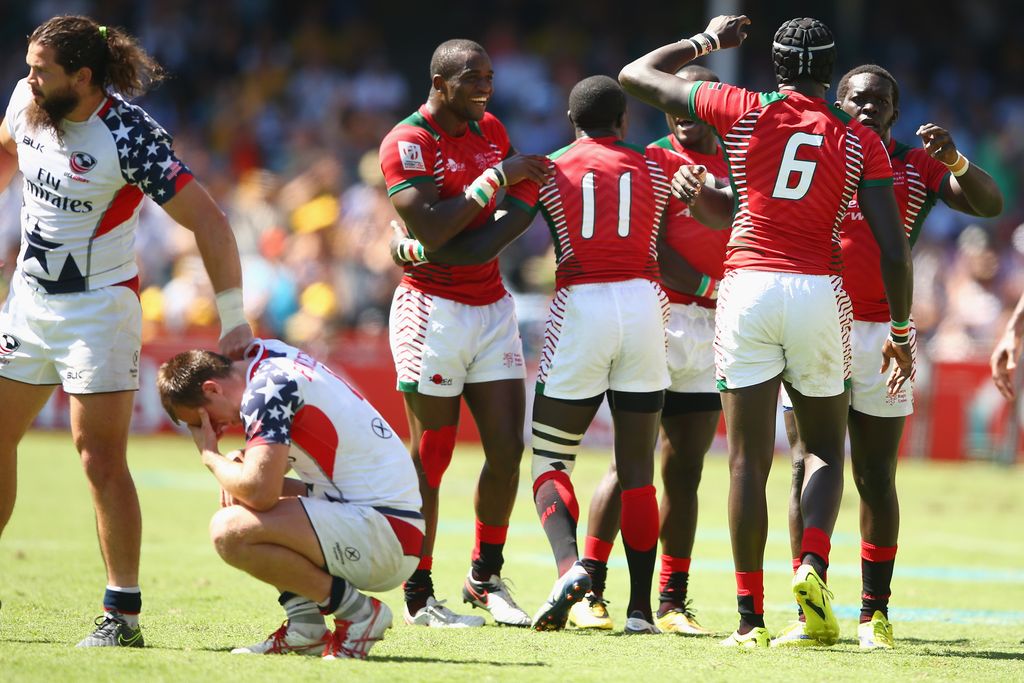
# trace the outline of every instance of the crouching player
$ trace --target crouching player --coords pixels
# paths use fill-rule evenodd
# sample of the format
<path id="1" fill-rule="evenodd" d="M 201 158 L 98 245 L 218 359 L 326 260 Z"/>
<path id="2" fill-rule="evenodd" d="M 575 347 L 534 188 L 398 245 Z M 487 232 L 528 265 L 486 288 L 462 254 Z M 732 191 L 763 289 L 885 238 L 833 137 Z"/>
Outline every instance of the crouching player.
<path id="1" fill-rule="evenodd" d="M 256 340 L 247 350 L 242 362 L 209 351 L 193 350 L 176 355 L 161 366 L 157 380 L 162 403 L 174 422 L 188 424 L 203 461 L 221 485 L 223 506 L 210 521 L 211 539 L 224 561 L 277 588 L 288 618 L 265 642 L 232 651 L 259 654 L 323 654 L 324 659 L 363 658 L 392 622 L 391 610 L 384 603 L 359 591 L 387 591 L 400 585 L 415 569 L 421 553 L 424 527 L 417 476 L 401 441 L 377 411 L 340 377 L 305 353 L 275 340 Z M 246 449 L 223 455 L 217 450 L 219 437 L 232 425 L 244 425 Z M 327 630 L 322 615 L 334 616 L 335 632 Z M 284 477 L 291 468 L 299 479 Z"/>

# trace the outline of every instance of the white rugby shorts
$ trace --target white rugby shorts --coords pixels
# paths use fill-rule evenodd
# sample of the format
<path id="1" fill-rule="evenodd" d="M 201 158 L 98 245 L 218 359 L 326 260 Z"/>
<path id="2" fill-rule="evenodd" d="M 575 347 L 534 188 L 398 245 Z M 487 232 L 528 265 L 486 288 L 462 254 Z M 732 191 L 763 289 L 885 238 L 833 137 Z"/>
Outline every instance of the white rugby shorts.
<path id="1" fill-rule="evenodd" d="M 804 396 L 827 397 L 843 393 L 850 366 L 850 329 L 852 321 L 852 306 L 839 276 L 744 270 L 728 272 L 720 287 L 716 318 L 715 360 L 717 383 L 719 390 L 736 389 L 760 384 L 780 374 Z"/>
<path id="2" fill-rule="evenodd" d="M 0 376 L 32 385 L 61 385 L 68 394 L 90 394 L 139 389 L 139 358 L 141 346 L 141 304 L 135 292 L 126 286 L 110 286 L 87 292 L 63 294 L 47 294 L 32 287 L 22 275 L 16 273 L 12 280 L 10 293 L 0 312 Z"/>
<path id="3" fill-rule="evenodd" d="M 526 371 L 513 299 L 508 294 L 497 302 L 483 306 L 468 305 L 403 287 L 398 287 L 393 298 L 389 324 L 389 338 L 397 373 L 399 390 L 434 396 L 460 396 L 465 384 L 526 378 Z"/>
<path id="4" fill-rule="evenodd" d="M 665 330 L 669 309 L 668 298 L 657 283 L 644 279 L 633 279 L 628 281 L 571 285 L 557 290 L 550 307 L 538 372 L 537 393 L 556 399 L 578 400 L 596 397 L 609 389 L 626 392 L 646 393 L 664 390 L 669 384 Z"/>
<path id="5" fill-rule="evenodd" d="M 409 578 L 418 565 L 419 557 L 404 547 L 387 516 L 374 507 L 333 501 L 315 497 L 299 497 L 317 537 L 325 558 L 328 572 L 349 582 L 358 589 L 377 592 L 393 589 Z M 402 523 L 412 525 L 422 537 L 425 526 L 420 513 L 411 513 L 412 516 L 397 517 Z"/>
<path id="6" fill-rule="evenodd" d="M 671 382 L 668 391 L 680 393 L 717 393 L 714 362 L 715 309 L 707 308 L 694 303 L 686 304 L 671 303 L 670 308 L 670 317 L 666 329 L 668 341 L 668 365 Z"/>
<path id="7" fill-rule="evenodd" d="M 851 405 L 854 410 L 869 415 L 880 417 L 903 417 L 913 413 L 913 388 L 914 372 L 895 397 L 888 394 L 886 383 L 893 364 L 885 374 L 879 372 L 882 362 L 881 350 L 890 333 L 890 324 L 854 320 L 851 338 L 852 355 L 851 374 Z M 916 358 L 916 330 L 912 324 L 910 339 L 911 356 Z"/>
<path id="8" fill-rule="evenodd" d="M 851 407 L 858 412 L 877 417 L 904 417 L 913 413 L 913 371 L 910 379 L 896 395 L 889 395 L 886 384 L 892 367 L 884 374 L 879 372 L 882 360 L 881 349 L 890 332 L 890 324 L 854 320 L 851 335 Z M 785 409 L 792 409 L 792 402 L 784 387 L 781 394 L 782 404 Z M 916 357 L 916 330 L 912 325 L 910 342 L 912 356 Z"/>

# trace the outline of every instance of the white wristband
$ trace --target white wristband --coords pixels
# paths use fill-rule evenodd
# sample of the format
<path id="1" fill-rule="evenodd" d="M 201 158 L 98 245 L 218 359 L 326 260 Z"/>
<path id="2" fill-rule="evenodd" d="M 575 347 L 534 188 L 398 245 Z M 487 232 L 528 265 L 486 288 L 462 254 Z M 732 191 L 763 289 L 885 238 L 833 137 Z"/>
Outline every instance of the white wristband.
<path id="1" fill-rule="evenodd" d="M 960 177 L 967 173 L 970 167 L 970 161 L 966 156 L 959 152 L 958 153 L 958 159 L 951 165 L 946 166 L 948 167 L 954 177 Z"/>
<path id="2" fill-rule="evenodd" d="M 223 339 L 226 334 L 237 327 L 249 324 L 244 314 L 242 288 L 232 288 L 216 293 L 216 305 L 221 323 L 221 331 L 220 338 Z"/>

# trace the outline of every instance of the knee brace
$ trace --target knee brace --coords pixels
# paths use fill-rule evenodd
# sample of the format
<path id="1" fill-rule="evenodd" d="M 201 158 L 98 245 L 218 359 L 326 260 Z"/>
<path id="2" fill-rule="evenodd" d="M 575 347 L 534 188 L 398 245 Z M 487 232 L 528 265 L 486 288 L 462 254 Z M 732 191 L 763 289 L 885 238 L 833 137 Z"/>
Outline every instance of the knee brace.
<path id="1" fill-rule="evenodd" d="M 457 425 L 450 425 L 434 430 L 424 430 L 421 436 L 418 449 L 421 466 L 427 482 L 428 486 L 435 489 L 439 487 L 444 473 L 450 464 L 454 451 L 457 429 Z"/>
<path id="2" fill-rule="evenodd" d="M 539 478 L 545 474 L 555 472 L 564 472 L 567 477 L 571 474 L 575 464 L 575 459 L 580 447 L 583 434 L 574 434 L 534 422 L 532 426 L 532 479 L 536 485 Z"/>

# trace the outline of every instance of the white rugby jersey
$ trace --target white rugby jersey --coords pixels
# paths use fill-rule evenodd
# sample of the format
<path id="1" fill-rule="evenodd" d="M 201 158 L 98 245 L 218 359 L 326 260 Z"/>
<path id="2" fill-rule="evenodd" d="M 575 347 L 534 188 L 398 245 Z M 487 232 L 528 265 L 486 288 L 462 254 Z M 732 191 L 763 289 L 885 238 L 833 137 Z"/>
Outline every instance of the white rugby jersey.
<path id="1" fill-rule="evenodd" d="M 421 507 L 418 479 L 411 459 L 404 445 L 378 411 L 345 381 L 323 364 L 300 350 L 276 340 L 257 339 L 247 349 L 245 358 L 251 358 L 241 410 L 248 447 L 263 444 L 282 444 L 291 446 L 289 458 L 292 469 L 306 485 L 310 495 L 336 501 L 419 512 Z"/>
<path id="2" fill-rule="evenodd" d="M 163 205 L 194 177 L 171 150 L 172 138 L 145 111 L 115 95 L 107 96 L 97 110 L 84 122 L 63 121 L 64 139 L 62 144 L 48 127 L 33 128 L 28 124 L 27 111 L 34 98 L 25 78 L 17 83 L 6 111 L 6 124 L 17 146 L 19 166 L 24 176 L 21 218 L 22 242 L 16 270 L 37 288 L 52 294 L 88 291 L 133 280 L 138 273 L 134 252 L 134 235 L 144 194 Z"/>

